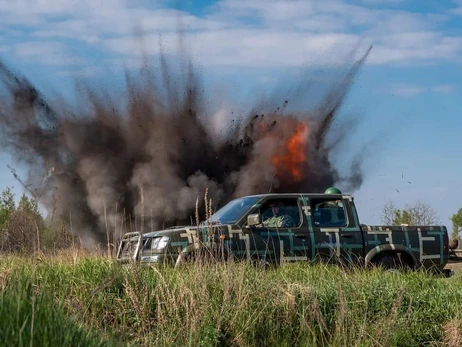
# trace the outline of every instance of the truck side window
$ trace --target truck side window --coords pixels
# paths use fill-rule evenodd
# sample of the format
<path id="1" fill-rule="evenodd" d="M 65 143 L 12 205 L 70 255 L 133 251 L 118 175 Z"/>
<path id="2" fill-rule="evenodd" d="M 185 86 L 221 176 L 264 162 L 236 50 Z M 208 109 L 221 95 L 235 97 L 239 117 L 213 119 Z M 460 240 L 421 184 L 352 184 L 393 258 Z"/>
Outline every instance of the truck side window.
<path id="1" fill-rule="evenodd" d="M 311 202 L 311 208 L 315 225 L 319 227 L 344 227 L 348 225 L 345 211 L 342 200 L 325 200 L 327 199 L 319 200 L 313 199 Z"/>
<path id="2" fill-rule="evenodd" d="M 262 227 L 278 227 L 285 228 L 298 227 L 301 223 L 301 219 L 300 212 L 297 199 L 273 199 L 264 203 L 260 209 L 260 213 L 262 214 Z"/>

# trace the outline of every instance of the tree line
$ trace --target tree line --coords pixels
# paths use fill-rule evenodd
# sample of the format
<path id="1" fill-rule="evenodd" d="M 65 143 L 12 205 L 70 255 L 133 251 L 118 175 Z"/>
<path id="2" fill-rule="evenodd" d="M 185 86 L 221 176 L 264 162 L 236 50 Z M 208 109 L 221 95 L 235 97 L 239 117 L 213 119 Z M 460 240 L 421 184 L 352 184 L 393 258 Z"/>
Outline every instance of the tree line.
<path id="1" fill-rule="evenodd" d="M 408 226 L 417 225 L 438 225 L 442 224 L 438 217 L 436 212 L 430 204 L 419 201 L 412 205 L 407 204 L 404 209 L 398 209 L 391 200 L 385 204 L 382 211 L 381 220 L 382 224 L 398 226 L 401 225 L 410 225 Z M 458 211 L 451 216 L 452 230 L 450 237 L 451 240 L 459 240 L 459 234 L 462 230 L 462 207 Z"/>
<path id="2" fill-rule="evenodd" d="M 36 200 L 23 194 L 16 205 L 14 194 L 8 186 L 0 195 L 0 252 L 23 252 L 53 250 L 68 248 L 79 244 L 78 236 L 72 235 L 68 221 L 61 219 L 53 220 L 53 216 L 43 217 L 41 213 Z M 393 226 L 408 225 L 438 225 L 442 224 L 432 206 L 425 202 L 418 202 L 412 205 L 407 205 L 402 209 L 398 209 L 393 202 L 389 201 L 383 206 L 381 217 L 381 224 Z M 462 207 L 451 216 L 452 227 L 451 240 L 459 240 L 459 234 L 462 230 Z"/>
<path id="3" fill-rule="evenodd" d="M 67 248 L 78 243 L 78 239 L 71 235 L 68 223 L 63 220 L 57 220 L 53 221 L 50 217 L 44 218 L 41 213 L 37 202 L 34 198 L 28 197 L 25 193 L 21 197 L 16 205 L 15 197 L 10 188 L 6 187 L 0 195 L 0 252 L 27 252 L 53 250 Z"/>

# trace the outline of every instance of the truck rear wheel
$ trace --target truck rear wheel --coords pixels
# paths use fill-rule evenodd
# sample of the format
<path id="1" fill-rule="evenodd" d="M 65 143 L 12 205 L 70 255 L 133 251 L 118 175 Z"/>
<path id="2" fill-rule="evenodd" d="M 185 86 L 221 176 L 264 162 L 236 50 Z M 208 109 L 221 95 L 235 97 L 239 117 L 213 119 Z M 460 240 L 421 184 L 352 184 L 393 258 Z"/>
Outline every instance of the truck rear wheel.
<path id="1" fill-rule="evenodd" d="M 394 254 L 385 254 L 383 255 L 379 255 L 376 260 L 375 258 L 373 263 L 377 266 L 382 268 L 387 272 L 402 272 L 409 271 L 411 270 L 411 266 L 405 261 L 399 258 L 399 256 Z"/>

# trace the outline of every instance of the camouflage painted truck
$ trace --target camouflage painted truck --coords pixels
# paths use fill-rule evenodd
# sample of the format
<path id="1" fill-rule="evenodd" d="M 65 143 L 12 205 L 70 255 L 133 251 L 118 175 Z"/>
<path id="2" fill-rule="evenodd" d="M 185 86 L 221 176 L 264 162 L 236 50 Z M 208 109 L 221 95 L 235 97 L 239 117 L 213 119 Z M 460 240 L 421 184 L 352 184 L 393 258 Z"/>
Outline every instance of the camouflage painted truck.
<path id="1" fill-rule="evenodd" d="M 143 234 L 135 232 L 125 234 L 118 248 L 117 260 L 121 262 L 135 261 L 144 264 L 179 264 L 196 259 L 198 254 L 213 255 L 223 260 L 248 261 L 267 266 L 299 261 L 308 262 L 322 261 L 352 265 L 378 265 L 388 269 L 406 268 L 411 269 L 425 268 L 449 276 L 451 271 L 444 269 L 449 260 L 448 234 L 445 226 L 381 226 L 360 224 L 353 197 L 348 194 L 342 194 L 337 188 L 330 188 L 323 194 L 265 194 L 242 197 L 231 201 L 198 226 L 173 227 L 163 230 Z"/>

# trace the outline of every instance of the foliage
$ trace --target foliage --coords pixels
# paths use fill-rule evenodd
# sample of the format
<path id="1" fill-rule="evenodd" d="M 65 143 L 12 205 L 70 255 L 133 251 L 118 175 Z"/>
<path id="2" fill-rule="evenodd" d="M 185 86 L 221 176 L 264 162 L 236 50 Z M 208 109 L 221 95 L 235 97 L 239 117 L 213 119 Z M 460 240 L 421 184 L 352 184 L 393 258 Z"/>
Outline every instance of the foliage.
<path id="1" fill-rule="evenodd" d="M 7 227 L 8 222 L 12 213 L 14 212 L 16 208 L 14 199 L 14 195 L 9 187 L 5 188 L 7 189 L 4 189 L 0 196 L 0 230 L 2 230 Z"/>
<path id="2" fill-rule="evenodd" d="M 20 286 L 0 286 L 3 296 L 15 297 L 26 288 L 35 288 L 35 292 L 44 297 L 53 297 L 55 302 L 62 303 L 62 309 L 66 316 L 64 322 L 77 321 L 85 324 L 85 331 L 99 332 L 102 338 L 115 339 L 121 345 L 188 346 L 402 346 L 442 345 L 443 341 L 454 341 L 462 336 L 453 328 L 462 316 L 462 278 L 457 276 L 449 279 L 435 277 L 423 272 L 404 274 L 384 273 L 377 269 L 367 270 L 361 269 L 343 270 L 334 266 L 299 264 L 288 264 L 277 269 L 264 271 L 243 263 L 204 266 L 194 265 L 180 268 L 121 266 L 107 259 L 89 258 L 42 258 L 40 263 L 24 257 L 9 257 L 0 266 L 0 277 L 24 284 Z M 30 337 L 31 319 L 23 320 L 22 330 L 13 324 L 5 325 L 5 337 L 12 333 L 12 328 L 26 342 Z M 35 312 L 49 313 L 41 318 L 47 325 L 54 314 L 55 306 L 51 301 L 36 300 Z M 64 339 L 60 332 L 53 329 L 47 332 L 50 339 L 54 337 L 55 345 Z M 16 313 L 14 305 L 2 315 L 14 323 Z M 12 303 L 18 308 L 27 305 L 18 300 Z M 26 286 L 27 281 L 32 281 L 32 285 Z M 29 310 L 29 318 L 35 314 Z"/>
<path id="3" fill-rule="evenodd" d="M 71 236 L 66 225 L 62 222 L 46 223 L 41 213 L 37 201 L 32 197 L 28 197 L 25 193 L 21 196 L 16 207 L 15 197 L 10 188 L 8 186 L 0 195 L 0 251 L 25 252 L 31 252 L 41 250 L 56 249 L 73 246 L 76 242 Z"/>
<path id="4" fill-rule="evenodd" d="M 43 223 L 43 218 L 39 210 L 39 208 L 37 202 L 34 198 L 30 198 L 23 194 L 20 199 L 17 210 L 20 211 L 24 212 L 30 215 L 39 222 Z"/>
<path id="5" fill-rule="evenodd" d="M 384 225 L 393 225 L 395 217 L 396 209 L 396 208 L 394 204 L 390 199 L 384 206 L 382 210 L 381 220 Z"/>
<path id="6" fill-rule="evenodd" d="M 453 228 L 453 233 L 452 231 L 451 238 L 454 239 L 458 239 L 459 235 L 460 230 L 461 232 L 462 226 L 462 208 L 460 208 L 456 213 L 452 215 L 451 219 Z"/>
<path id="7" fill-rule="evenodd" d="M 403 225 L 401 224 L 410 225 L 415 225 L 417 224 L 413 222 L 413 218 L 409 210 L 403 209 L 405 210 L 399 210 L 399 209 L 395 211 L 395 215 L 393 221 L 393 225 Z M 418 224 L 421 225 L 423 224 Z"/>
<path id="8" fill-rule="evenodd" d="M 392 201 L 389 201 L 384 207 L 382 211 L 382 223 L 386 225 L 399 225 L 403 224 L 412 225 L 435 225 L 440 223 L 439 219 L 435 211 L 432 206 L 425 202 L 421 202 L 419 201 L 412 205 L 407 204 L 404 209 L 397 209 Z"/>

